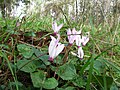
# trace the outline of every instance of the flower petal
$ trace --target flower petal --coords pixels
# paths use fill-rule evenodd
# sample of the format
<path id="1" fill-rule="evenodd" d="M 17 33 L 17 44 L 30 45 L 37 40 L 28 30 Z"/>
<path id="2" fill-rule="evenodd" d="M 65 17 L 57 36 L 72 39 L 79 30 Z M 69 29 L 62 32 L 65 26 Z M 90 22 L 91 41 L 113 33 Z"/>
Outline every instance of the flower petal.
<path id="1" fill-rule="evenodd" d="M 71 35 L 69 39 L 69 43 L 72 44 L 73 44 L 75 39 L 76 39 L 74 35 Z"/>
<path id="2" fill-rule="evenodd" d="M 70 36 L 72 33 L 70 29 L 70 27 L 67 31 L 67 35 Z"/>
<path id="3" fill-rule="evenodd" d="M 72 31 L 69 29 L 67 31 L 68 39 L 70 44 L 72 44 L 74 41 L 76 37 L 76 35 L 74 35 L 76 32 L 75 28 L 73 28 Z"/>
<path id="4" fill-rule="evenodd" d="M 62 28 L 63 24 L 60 24 L 57 28 L 57 32 Z"/>
<path id="5" fill-rule="evenodd" d="M 79 47 L 78 50 L 78 56 L 81 60 L 82 58 L 83 60 L 84 54 L 82 47 Z"/>
<path id="6" fill-rule="evenodd" d="M 70 40 L 71 34 L 72 33 L 70 29 L 70 28 L 67 30 L 68 40 Z"/>
<path id="7" fill-rule="evenodd" d="M 56 46 L 57 42 L 56 43 L 57 39 L 52 36 L 51 35 L 51 39 L 52 39 L 49 45 L 49 50 L 48 48 L 49 54 L 49 56 L 53 58 L 53 53 L 55 52 L 55 48 L 54 47 Z"/>
<path id="8" fill-rule="evenodd" d="M 76 35 L 76 44 L 77 46 L 81 46 L 81 44 L 82 40 L 80 35 Z"/>
<path id="9" fill-rule="evenodd" d="M 75 28 L 72 29 L 72 34 L 76 34 L 76 32 L 77 32 Z"/>
<path id="10" fill-rule="evenodd" d="M 54 21 L 52 25 L 52 30 L 53 28 L 54 32 L 57 32 L 56 28 L 57 30 L 57 23 Z"/>
<path id="11" fill-rule="evenodd" d="M 57 39 L 59 42 L 60 38 L 60 34 L 56 34 L 57 38 L 58 37 Z"/>
<path id="12" fill-rule="evenodd" d="M 87 36 L 82 36 L 82 45 L 85 46 L 89 40 L 89 37 Z"/>
<path id="13" fill-rule="evenodd" d="M 58 31 L 62 28 L 63 24 L 61 24 L 58 26 L 57 27 L 57 23 L 54 21 L 52 25 L 52 29 L 54 30 L 54 33 L 58 33 Z"/>
<path id="14" fill-rule="evenodd" d="M 76 34 L 81 34 L 81 31 L 83 30 L 78 30 L 80 31 L 76 31 Z"/>
<path id="15" fill-rule="evenodd" d="M 65 46 L 63 45 L 65 44 L 58 43 L 58 45 L 56 49 L 55 57 L 58 56 L 59 53 L 61 53 Z"/>

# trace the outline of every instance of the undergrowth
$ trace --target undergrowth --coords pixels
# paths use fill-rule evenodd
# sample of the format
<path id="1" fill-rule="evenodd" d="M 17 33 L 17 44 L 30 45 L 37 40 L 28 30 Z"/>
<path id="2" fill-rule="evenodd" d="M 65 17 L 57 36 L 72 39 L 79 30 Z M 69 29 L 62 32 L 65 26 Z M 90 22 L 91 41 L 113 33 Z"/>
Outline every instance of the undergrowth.
<path id="1" fill-rule="evenodd" d="M 64 20 L 63 18 L 56 22 L 59 24 L 63 23 L 64 25 L 60 31 L 61 37 L 61 42 L 64 42 L 66 44 L 67 37 L 66 36 L 66 29 L 69 28 L 75 28 L 78 30 L 82 30 L 83 34 L 85 32 L 90 32 L 90 40 L 88 44 L 83 48 L 85 53 L 84 59 L 80 60 L 78 57 L 72 56 L 70 52 L 67 55 L 67 60 L 65 63 L 62 61 L 66 50 L 63 51 L 54 61 L 54 63 L 49 62 L 48 59 L 48 48 L 50 40 L 50 36 L 53 32 L 52 27 L 52 19 L 49 17 L 40 18 L 30 17 L 24 17 L 19 21 L 18 19 L 8 18 L 0 18 L 0 90 L 42 90 L 47 89 L 64 90 L 118 90 L 120 87 L 120 31 L 120 24 L 118 23 L 112 26 L 109 25 L 112 25 L 106 22 L 96 25 L 93 21 L 94 18 L 90 17 L 87 21 L 90 21 L 88 22 L 84 22 L 84 23 L 80 21 L 76 22 L 75 20 L 68 19 L 69 23 Z M 75 49 L 73 48 L 72 47 L 71 51 Z"/>

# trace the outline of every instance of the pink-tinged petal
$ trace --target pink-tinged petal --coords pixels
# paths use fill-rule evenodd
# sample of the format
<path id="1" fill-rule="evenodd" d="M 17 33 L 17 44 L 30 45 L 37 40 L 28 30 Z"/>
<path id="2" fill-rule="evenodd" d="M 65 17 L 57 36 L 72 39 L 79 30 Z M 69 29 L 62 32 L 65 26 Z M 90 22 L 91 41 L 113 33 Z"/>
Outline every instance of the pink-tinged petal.
<path id="1" fill-rule="evenodd" d="M 77 32 L 75 28 L 73 28 L 72 31 L 73 36 L 75 33 L 76 35 L 76 31 Z"/>
<path id="2" fill-rule="evenodd" d="M 76 45 L 79 46 L 79 37 L 77 35 L 76 40 Z"/>
<path id="3" fill-rule="evenodd" d="M 75 28 L 72 29 L 72 32 L 73 36 L 72 34 L 73 42 L 76 40 L 77 35 L 76 34 L 77 32 Z"/>
<path id="4" fill-rule="evenodd" d="M 50 36 L 52 40 L 55 44 L 56 45 L 57 45 L 60 39 L 60 37 L 57 33 L 58 37 L 57 39 L 52 36 Z"/>
<path id="5" fill-rule="evenodd" d="M 60 37 L 59 33 L 58 35 L 57 33 L 58 37 L 57 39 L 52 36 L 51 37 L 52 40 L 51 41 L 49 47 L 49 61 L 53 61 L 56 56 L 58 56 L 58 55 L 64 48 L 64 44 L 59 43 Z"/>
<path id="6" fill-rule="evenodd" d="M 51 40 L 56 41 L 57 39 L 55 37 L 51 36 L 50 35 L 51 39 Z"/>
<path id="7" fill-rule="evenodd" d="M 72 44 L 74 43 L 75 37 L 74 35 L 71 35 L 69 39 L 69 43 Z"/>
<path id="8" fill-rule="evenodd" d="M 54 47 L 55 45 L 53 41 L 51 41 L 49 45 L 49 50 L 48 48 L 49 56 L 52 57 L 53 55 L 52 54 L 54 50 Z"/>
<path id="9" fill-rule="evenodd" d="M 52 36 L 51 35 L 51 39 L 52 39 L 49 45 L 48 52 L 49 50 L 49 56 L 53 58 L 54 56 L 53 55 L 55 52 L 55 48 L 54 48 L 57 44 L 57 39 Z"/>
<path id="10" fill-rule="evenodd" d="M 54 31 L 55 36 L 61 28 L 62 28 L 63 24 L 61 24 L 58 26 L 57 27 L 57 23 L 54 21 L 52 25 L 52 28 Z"/>
<path id="11" fill-rule="evenodd" d="M 60 39 L 60 34 L 56 34 L 58 42 Z"/>
<path id="12" fill-rule="evenodd" d="M 81 46 L 81 44 L 82 40 L 80 35 L 76 35 L 76 44 L 77 46 Z"/>
<path id="13" fill-rule="evenodd" d="M 57 24 L 58 23 L 54 22 L 53 21 L 52 28 L 54 31 L 54 32 L 58 31 L 56 30 L 57 28 Z"/>
<path id="14" fill-rule="evenodd" d="M 79 47 L 78 50 L 78 56 L 81 60 L 82 58 L 83 60 L 84 54 L 82 47 Z"/>
<path id="15" fill-rule="evenodd" d="M 57 33 L 63 26 L 63 24 L 60 24 L 57 28 Z"/>
<path id="16" fill-rule="evenodd" d="M 85 46 L 89 40 L 89 37 L 87 36 L 82 36 L 82 45 Z"/>
<path id="17" fill-rule="evenodd" d="M 56 48 L 53 48 L 52 53 L 51 51 L 51 56 L 50 57 L 54 59 L 56 56 L 55 57 L 56 52 Z"/>
<path id="18" fill-rule="evenodd" d="M 56 50 L 55 57 L 59 55 L 57 54 L 60 54 L 64 48 L 65 47 L 64 44 L 58 43 L 58 47 L 57 45 Z"/>
<path id="19" fill-rule="evenodd" d="M 73 28 L 72 31 L 69 29 L 67 30 L 68 40 L 71 45 L 72 45 L 76 37 L 76 35 L 74 35 L 76 32 L 75 28 Z"/>
<path id="20" fill-rule="evenodd" d="M 67 31 L 68 39 L 69 40 L 71 36 L 71 32 L 70 27 Z"/>
<path id="21" fill-rule="evenodd" d="M 67 35 L 70 36 L 72 33 L 70 29 L 70 27 L 67 31 Z"/>

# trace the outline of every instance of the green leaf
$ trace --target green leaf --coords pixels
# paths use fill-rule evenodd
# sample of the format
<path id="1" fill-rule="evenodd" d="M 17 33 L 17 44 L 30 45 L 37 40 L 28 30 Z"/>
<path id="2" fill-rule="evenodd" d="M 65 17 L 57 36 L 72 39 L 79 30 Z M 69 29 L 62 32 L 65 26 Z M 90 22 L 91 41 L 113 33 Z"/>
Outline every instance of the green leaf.
<path id="1" fill-rule="evenodd" d="M 67 63 L 59 67 L 58 68 L 56 72 L 63 80 L 69 80 L 73 79 L 76 75 L 76 70 L 74 65 L 69 63 L 68 65 Z"/>
<path id="2" fill-rule="evenodd" d="M 0 90 L 5 90 L 6 86 L 4 85 L 0 85 Z"/>
<path id="3" fill-rule="evenodd" d="M 23 86 L 23 84 L 22 83 L 17 81 L 18 82 L 9 82 L 10 86 L 15 86 L 16 83 L 18 86 Z"/>
<path id="4" fill-rule="evenodd" d="M 48 55 L 44 55 L 44 56 L 39 57 L 45 64 L 46 65 L 50 65 L 51 64 L 48 60 L 49 56 Z"/>
<path id="5" fill-rule="evenodd" d="M 45 64 L 46 65 L 50 65 L 51 64 L 48 60 L 49 56 L 47 55 L 43 55 L 45 54 L 37 49 L 33 48 L 33 50 L 36 56 L 40 58 L 39 59 L 43 61 Z"/>
<path id="6" fill-rule="evenodd" d="M 110 86 L 110 90 L 119 90 L 117 86 L 113 83 L 111 87 Z"/>
<path id="7" fill-rule="evenodd" d="M 35 71 L 37 67 L 34 63 L 29 60 L 19 60 L 17 63 L 18 70 L 19 69 L 22 71 L 30 73 L 30 72 L 34 72 Z"/>
<path id="8" fill-rule="evenodd" d="M 49 78 L 46 80 L 45 81 L 43 85 L 43 88 L 48 89 L 53 89 L 57 87 L 58 85 L 58 81 L 54 78 Z"/>
<path id="9" fill-rule="evenodd" d="M 30 73 L 31 78 L 32 80 L 33 86 L 38 88 L 41 87 L 42 87 L 46 77 L 45 78 L 46 74 L 44 72 L 39 70 L 38 72 Z"/>
<path id="10" fill-rule="evenodd" d="M 31 32 L 27 32 L 23 35 L 25 36 L 29 36 L 33 37 L 36 36 L 35 33 L 30 31 Z"/>
<path id="11" fill-rule="evenodd" d="M 75 87 L 74 87 L 68 86 L 70 87 L 65 88 L 65 90 L 76 90 Z"/>
<path id="12" fill-rule="evenodd" d="M 59 64 L 63 64 L 63 58 L 62 60 L 63 56 L 64 55 L 58 55 L 60 56 L 56 56 L 58 57 L 54 59 L 54 63 Z"/>
<path id="13" fill-rule="evenodd" d="M 56 88 L 56 90 L 66 90 L 63 88 Z"/>
<path id="14" fill-rule="evenodd" d="M 86 84 L 85 78 L 84 78 L 81 76 L 76 76 L 78 77 L 74 77 L 76 78 L 72 81 L 74 85 L 80 87 L 84 87 Z"/>
<path id="15" fill-rule="evenodd" d="M 95 60 L 94 63 L 94 67 L 96 71 L 97 69 L 98 74 L 100 73 L 104 73 L 103 72 L 105 68 L 105 64 L 102 62 L 98 60 Z"/>
<path id="16" fill-rule="evenodd" d="M 24 44 L 20 44 L 16 46 L 18 47 L 17 48 L 21 55 L 22 54 L 25 58 L 29 58 L 33 55 L 33 51 L 31 47 Z"/>
<path id="17" fill-rule="evenodd" d="M 58 88 L 55 90 L 76 90 L 75 87 L 69 86 L 65 88 Z"/>

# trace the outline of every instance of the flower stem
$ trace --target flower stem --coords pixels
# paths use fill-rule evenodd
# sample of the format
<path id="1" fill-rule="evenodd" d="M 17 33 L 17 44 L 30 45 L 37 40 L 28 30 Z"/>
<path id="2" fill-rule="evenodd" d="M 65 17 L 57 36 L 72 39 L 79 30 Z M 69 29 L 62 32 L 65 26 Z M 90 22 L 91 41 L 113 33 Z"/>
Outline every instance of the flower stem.
<path id="1" fill-rule="evenodd" d="M 69 52 L 72 45 L 70 44 L 64 49 L 66 49 L 65 56 L 64 54 L 63 60 L 63 64 L 66 63 L 68 55 Z"/>

